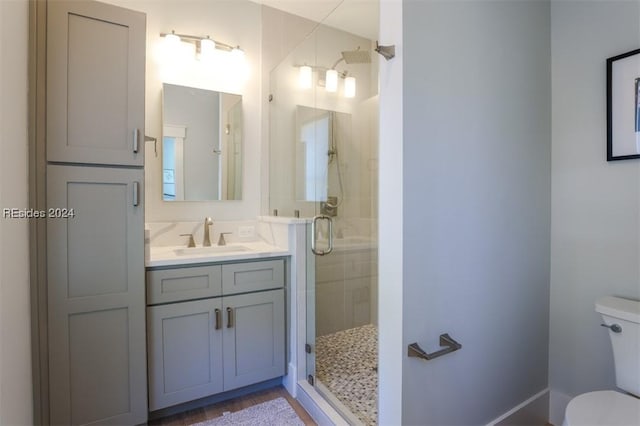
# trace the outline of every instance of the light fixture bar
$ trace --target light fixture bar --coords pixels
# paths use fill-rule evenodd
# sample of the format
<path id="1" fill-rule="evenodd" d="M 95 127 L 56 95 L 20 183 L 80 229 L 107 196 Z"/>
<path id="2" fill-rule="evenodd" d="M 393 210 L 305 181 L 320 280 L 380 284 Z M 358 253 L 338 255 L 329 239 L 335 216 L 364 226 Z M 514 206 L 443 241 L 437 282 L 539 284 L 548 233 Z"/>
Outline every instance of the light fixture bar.
<path id="1" fill-rule="evenodd" d="M 299 68 L 305 66 L 309 67 L 314 71 L 326 71 L 330 69 L 330 68 L 322 66 L 315 65 L 311 65 L 304 63 L 306 64 L 293 65 L 294 67 Z"/>
<path id="2" fill-rule="evenodd" d="M 293 65 L 293 67 L 297 68 L 306 67 L 304 66 L 309 67 L 314 71 L 320 71 L 325 72 L 329 70 L 332 70 L 333 68 L 315 65 L 301 64 L 303 65 Z M 338 76 L 339 78 L 344 79 L 349 75 L 349 72 L 346 70 L 341 72 L 337 70 Z"/>
<path id="3" fill-rule="evenodd" d="M 175 33 L 176 32 L 169 33 L 165 33 L 161 32 L 160 34 L 161 38 L 171 34 L 180 37 L 181 40 L 190 42 L 194 42 L 199 47 L 201 40 L 209 39 L 213 41 L 218 49 L 228 51 L 230 52 L 237 49 L 241 50 L 239 46 L 236 46 L 221 42 L 217 40 L 209 38 L 208 36 L 196 36 L 192 35 Z"/>

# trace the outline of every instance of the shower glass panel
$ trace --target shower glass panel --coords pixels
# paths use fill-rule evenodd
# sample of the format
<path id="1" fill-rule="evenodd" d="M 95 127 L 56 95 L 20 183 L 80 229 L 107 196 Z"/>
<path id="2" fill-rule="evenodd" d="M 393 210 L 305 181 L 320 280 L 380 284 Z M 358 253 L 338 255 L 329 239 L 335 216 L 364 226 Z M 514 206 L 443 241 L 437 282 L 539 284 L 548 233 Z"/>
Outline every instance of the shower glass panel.
<path id="1" fill-rule="evenodd" d="M 306 377 L 318 392 L 352 424 L 377 424 L 377 302 L 378 92 L 377 56 L 373 51 L 376 37 L 351 32 L 330 23 L 342 21 L 339 7 L 283 59 L 270 73 L 270 182 L 269 211 L 277 210 L 279 216 L 294 216 L 295 211 L 307 220 L 306 341 L 310 348 L 306 361 Z M 338 76 L 337 88 L 332 92 L 326 71 L 336 69 Z M 312 68 L 311 81 L 301 71 L 303 64 Z M 312 239 L 318 252 L 331 251 L 323 256 L 311 251 Z M 322 216 L 312 227 L 312 218 Z M 369 1 L 368 6 L 377 8 L 377 3 Z M 355 81 L 355 95 L 351 90 Z"/>

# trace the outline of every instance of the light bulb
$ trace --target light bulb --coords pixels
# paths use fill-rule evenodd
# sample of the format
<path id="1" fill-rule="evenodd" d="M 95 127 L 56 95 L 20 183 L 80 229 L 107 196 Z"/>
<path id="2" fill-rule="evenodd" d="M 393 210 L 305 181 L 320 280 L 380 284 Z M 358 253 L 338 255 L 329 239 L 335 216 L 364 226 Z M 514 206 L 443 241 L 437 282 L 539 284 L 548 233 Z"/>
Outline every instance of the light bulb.
<path id="1" fill-rule="evenodd" d="M 180 45 L 179 44 L 181 40 L 179 36 L 173 32 L 170 34 L 166 34 L 165 37 L 165 44 L 171 48 L 175 48 Z"/>
<path id="2" fill-rule="evenodd" d="M 180 37 L 172 32 L 171 34 L 166 34 L 163 41 L 161 58 L 163 63 L 168 64 L 174 63 L 181 60 L 183 52 L 182 44 Z"/>
<path id="3" fill-rule="evenodd" d="M 345 78 L 344 91 L 344 96 L 347 98 L 354 98 L 356 94 L 356 81 L 355 77 L 347 77 Z"/>
<path id="4" fill-rule="evenodd" d="M 312 67 L 305 65 L 304 66 L 300 66 L 298 79 L 300 88 L 305 89 L 310 89 L 312 86 Z"/>
<path id="5" fill-rule="evenodd" d="M 327 92 L 332 92 L 332 93 L 337 91 L 338 81 L 338 74 L 336 70 L 331 69 L 326 71 L 325 80 L 325 88 Z"/>
<path id="6" fill-rule="evenodd" d="M 244 58 L 245 52 L 238 46 L 231 50 L 231 54 L 236 58 Z"/>
<path id="7" fill-rule="evenodd" d="M 207 38 L 200 41 L 200 59 L 205 62 L 209 62 L 214 58 L 216 45 L 215 41 L 210 39 L 211 38 Z"/>

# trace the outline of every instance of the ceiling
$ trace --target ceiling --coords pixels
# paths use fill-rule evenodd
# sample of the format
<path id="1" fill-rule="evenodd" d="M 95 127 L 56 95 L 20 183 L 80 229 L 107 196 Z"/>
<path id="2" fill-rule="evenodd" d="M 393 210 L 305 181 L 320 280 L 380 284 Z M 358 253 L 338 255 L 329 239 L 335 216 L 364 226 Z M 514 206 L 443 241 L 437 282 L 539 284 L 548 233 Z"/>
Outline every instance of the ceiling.
<path id="1" fill-rule="evenodd" d="M 379 0 L 252 0 L 258 3 L 318 22 L 373 40 L 378 40 L 379 14 Z"/>

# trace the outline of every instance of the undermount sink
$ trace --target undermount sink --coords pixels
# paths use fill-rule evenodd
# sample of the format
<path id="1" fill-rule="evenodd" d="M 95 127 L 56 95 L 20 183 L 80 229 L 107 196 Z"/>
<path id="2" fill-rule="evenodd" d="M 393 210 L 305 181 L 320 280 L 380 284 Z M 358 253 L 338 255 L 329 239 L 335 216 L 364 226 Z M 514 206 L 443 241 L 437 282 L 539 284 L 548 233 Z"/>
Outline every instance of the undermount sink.
<path id="1" fill-rule="evenodd" d="M 230 253 L 245 252 L 250 251 L 250 248 L 240 245 L 231 245 L 218 246 L 185 248 L 175 249 L 174 251 L 176 255 L 181 256 L 201 255 L 206 254 Z"/>

